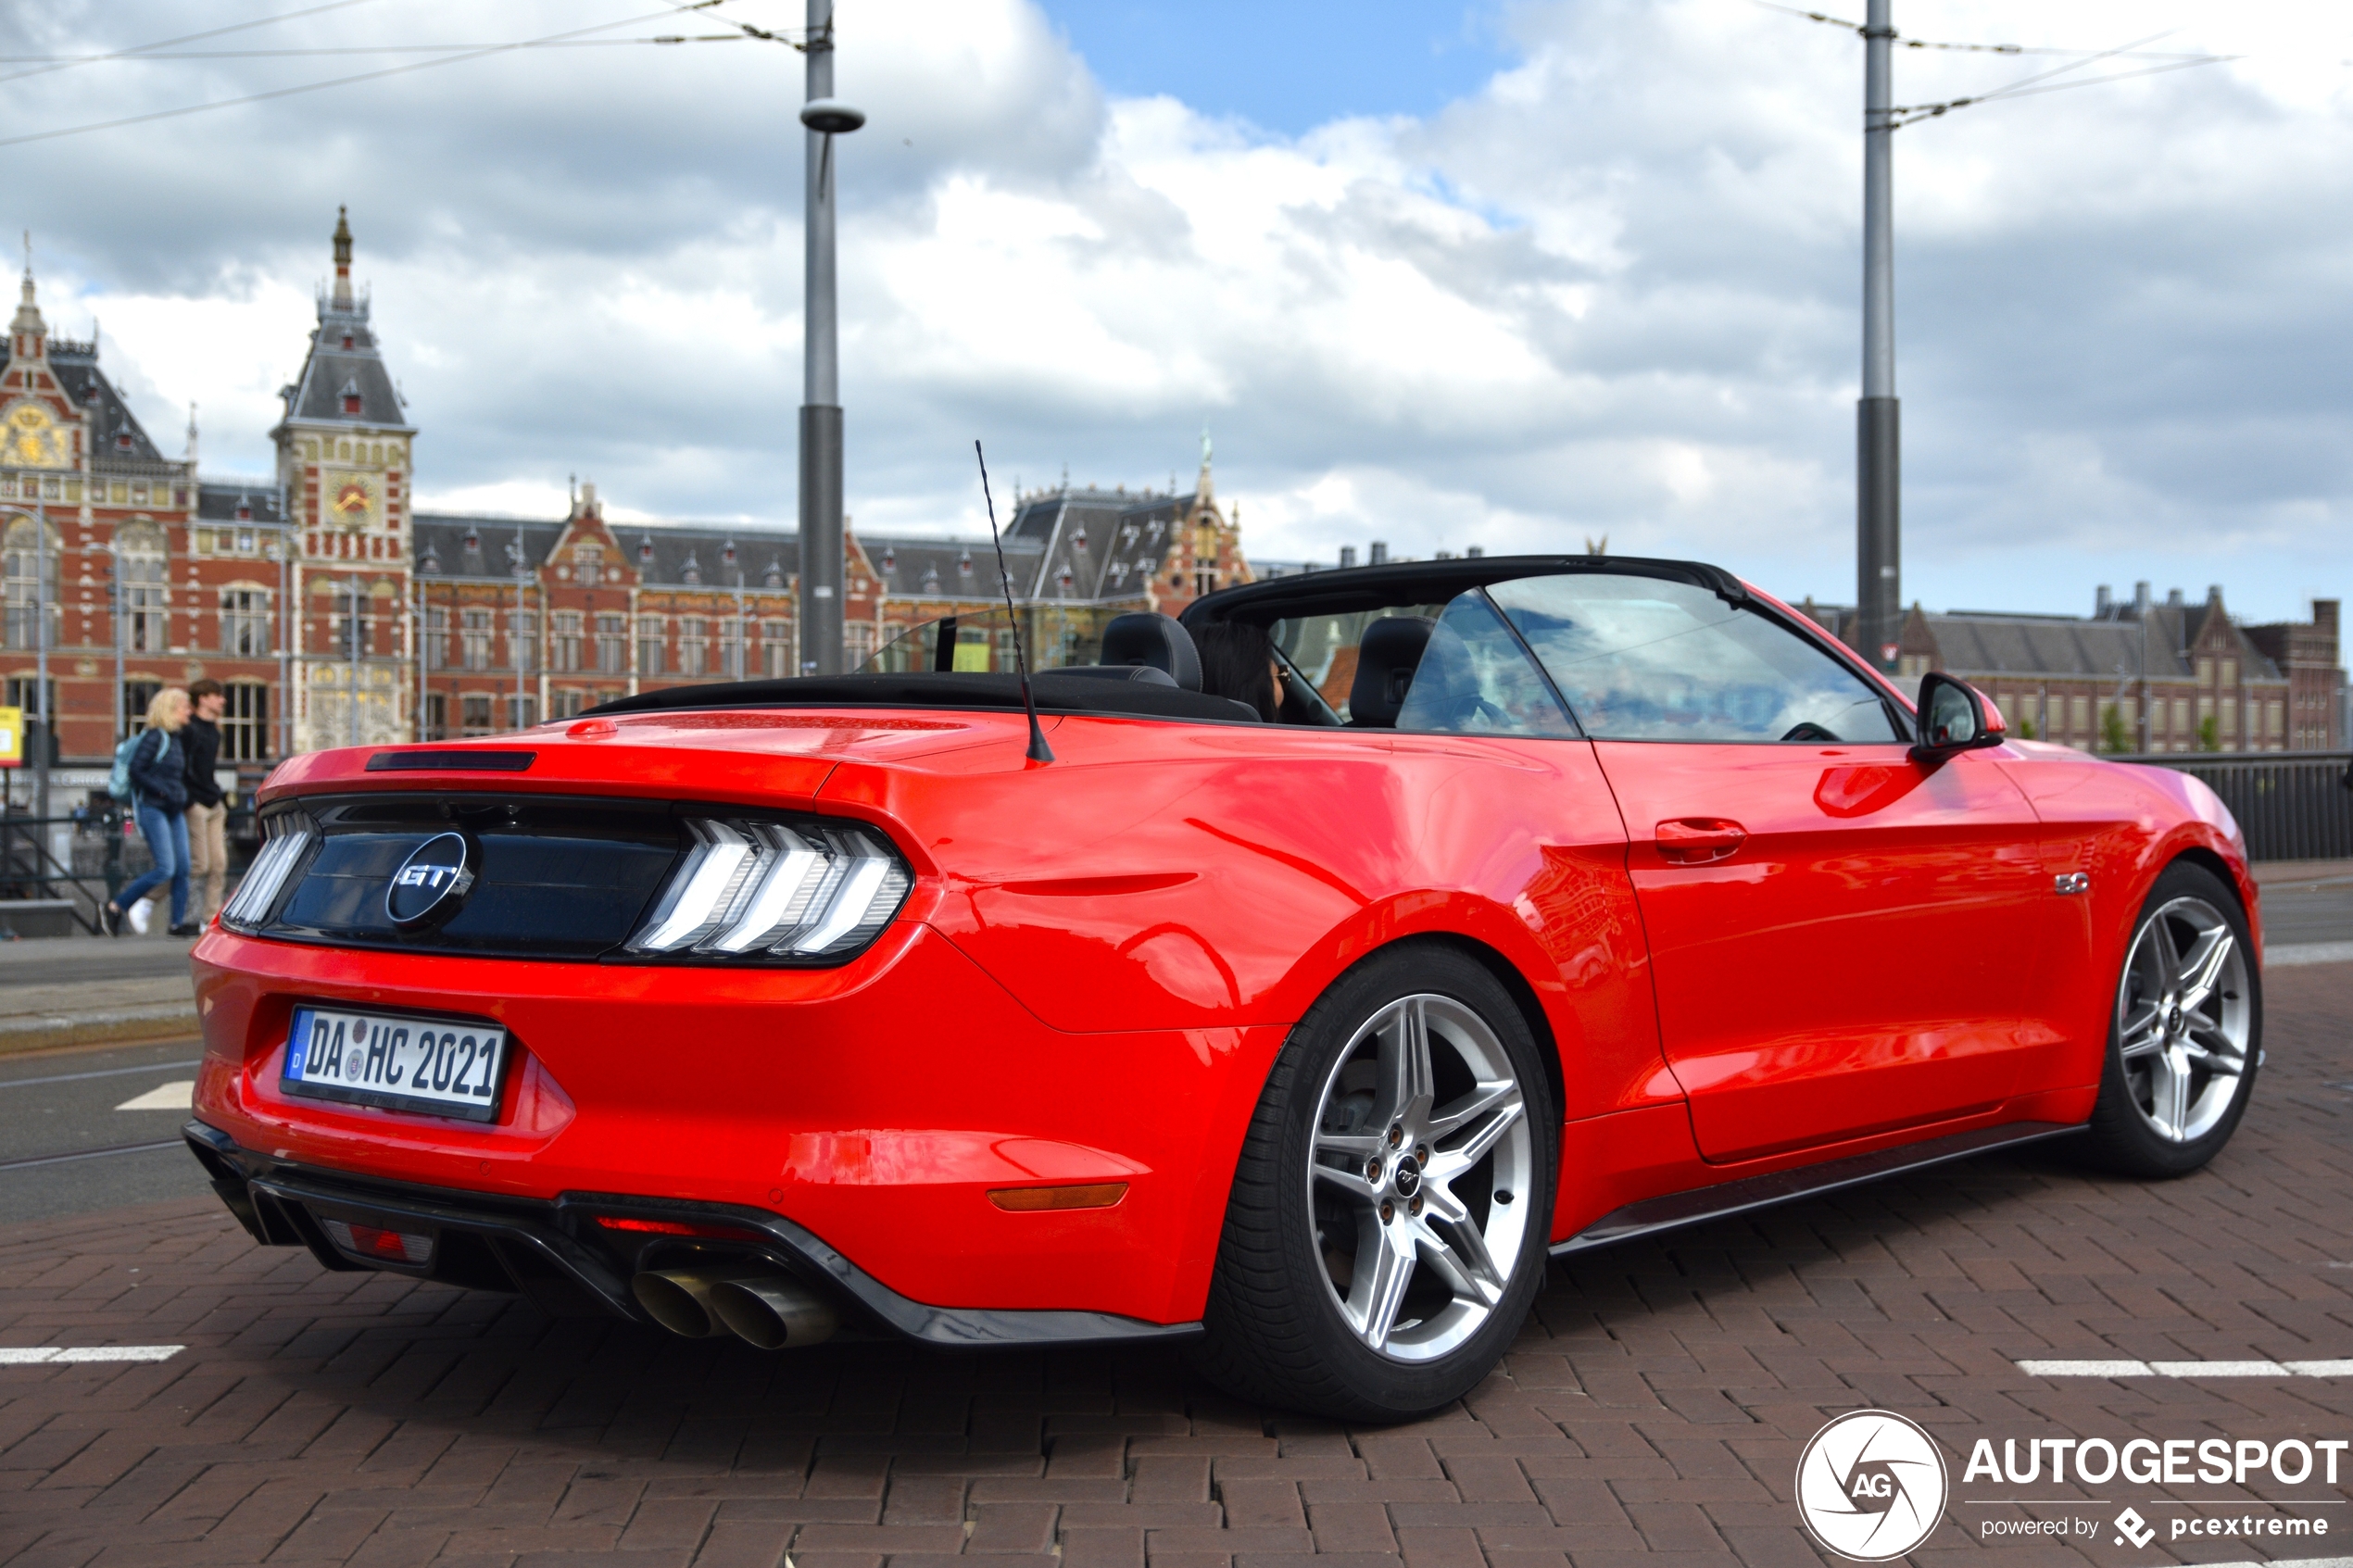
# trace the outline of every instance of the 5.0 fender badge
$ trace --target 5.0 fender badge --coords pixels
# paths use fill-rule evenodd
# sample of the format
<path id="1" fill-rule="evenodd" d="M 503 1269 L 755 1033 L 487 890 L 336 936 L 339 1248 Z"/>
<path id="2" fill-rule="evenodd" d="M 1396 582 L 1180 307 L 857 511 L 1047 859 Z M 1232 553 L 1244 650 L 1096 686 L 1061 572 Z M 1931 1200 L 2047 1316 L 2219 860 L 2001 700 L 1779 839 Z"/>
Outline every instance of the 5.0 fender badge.
<path id="1" fill-rule="evenodd" d="M 401 930 L 412 930 L 455 914 L 474 882 L 473 856 L 468 839 L 456 832 L 442 833 L 418 846 L 393 873 L 384 895 L 387 917 Z"/>

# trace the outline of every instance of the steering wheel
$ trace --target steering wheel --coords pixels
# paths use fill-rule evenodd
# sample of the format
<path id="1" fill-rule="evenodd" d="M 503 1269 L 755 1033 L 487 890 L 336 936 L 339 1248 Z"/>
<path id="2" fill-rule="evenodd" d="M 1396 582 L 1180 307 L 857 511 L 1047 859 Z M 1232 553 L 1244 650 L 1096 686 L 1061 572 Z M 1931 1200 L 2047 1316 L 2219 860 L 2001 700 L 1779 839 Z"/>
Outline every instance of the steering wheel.
<path id="1" fill-rule="evenodd" d="M 1818 723 L 1809 721 L 1801 721 L 1779 738 L 1783 742 L 1837 742 L 1842 738 Z"/>

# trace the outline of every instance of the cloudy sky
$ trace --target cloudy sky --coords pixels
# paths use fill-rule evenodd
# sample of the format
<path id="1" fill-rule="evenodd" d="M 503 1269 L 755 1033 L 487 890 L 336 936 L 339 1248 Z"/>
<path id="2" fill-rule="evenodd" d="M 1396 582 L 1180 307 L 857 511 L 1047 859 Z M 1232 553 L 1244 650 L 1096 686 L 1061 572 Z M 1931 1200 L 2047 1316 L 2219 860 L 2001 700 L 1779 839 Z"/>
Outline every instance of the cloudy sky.
<path id="1" fill-rule="evenodd" d="M 1582 548 L 1714 558 L 1786 595 L 1851 599 L 1862 48 L 1854 34 L 1745 0 L 838 0 L 838 90 L 871 116 L 839 148 L 849 507 L 862 531 L 957 532 L 982 526 L 969 443 L 982 435 L 1004 481 L 1189 485 L 1204 426 L 1254 555 L 1290 559 L 1378 538 L 1398 552 Z M 757 40 L 665 46 L 604 41 L 799 23 L 784 0 L 738 0 L 683 19 L 671 0 L 43 0 L 0 15 L 0 151 L 57 331 L 102 322 L 105 360 L 170 450 L 195 401 L 208 471 L 266 473 L 276 390 L 298 366 L 337 204 L 348 203 L 381 333 L 410 403 L 427 504 L 545 513 L 577 472 L 632 514 L 791 521 L 799 373 L 800 56 Z M 2115 76 L 2205 51 L 2239 59 L 1973 107 L 1897 136 L 1898 384 L 1904 398 L 1906 594 L 1936 608 L 2087 608 L 2094 584 L 2223 585 L 2243 615 L 2282 617 L 2353 582 L 2353 13 L 2339 5 L 1895 0 L 1909 39 L 2139 51 L 2054 79 Z M 1904 49 L 1896 61 L 1899 103 L 1969 95 L 2070 63 L 2070 56 Z M 575 39 L 189 116 L 57 137 L 48 132 L 435 60 L 432 53 L 308 53 L 514 43 L 600 27 Z M 282 19 L 119 60 L 49 66 L 272 17 Z"/>

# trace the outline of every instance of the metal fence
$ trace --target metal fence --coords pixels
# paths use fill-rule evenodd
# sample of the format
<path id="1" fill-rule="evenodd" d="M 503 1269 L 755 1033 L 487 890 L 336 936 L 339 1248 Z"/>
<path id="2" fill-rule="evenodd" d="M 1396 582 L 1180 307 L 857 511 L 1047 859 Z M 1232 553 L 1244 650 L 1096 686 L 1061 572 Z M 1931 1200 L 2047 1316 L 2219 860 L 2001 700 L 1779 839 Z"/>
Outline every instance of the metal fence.
<path id="1" fill-rule="evenodd" d="M 2230 809 L 2245 834 L 2251 861 L 2269 861 L 2353 858 L 2353 788 L 2347 788 L 2353 752 L 2303 752 L 2263 754 L 2159 754 L 2113 759 L 2166 767 L 2188 773 L 2208 785 Z"/>
<path id="2" fill-rule="evenodd" d="M 64 900 L 73 923 L 93 935 L 100 932 L 99 909 L 123 886 L 154 864 L 145 843 L 130 823 L 130 812 L 107 800 L 48 820 L 13 811 L 0 812 L 0 924 L 11 901 Z M 250 803 L 233 809 L 225 825 L 228 855 L 227 876 L 232 887 L 259 847 Z M 62 859 L 54 849 L 61 839 L 66 852 Z"/>

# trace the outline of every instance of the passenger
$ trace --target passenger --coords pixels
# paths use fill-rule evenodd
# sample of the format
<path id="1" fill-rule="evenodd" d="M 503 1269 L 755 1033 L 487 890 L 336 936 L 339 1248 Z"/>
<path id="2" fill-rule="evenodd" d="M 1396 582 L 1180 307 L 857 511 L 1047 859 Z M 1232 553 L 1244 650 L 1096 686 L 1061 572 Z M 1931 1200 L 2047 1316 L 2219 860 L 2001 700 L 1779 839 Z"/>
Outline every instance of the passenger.
<path id="1" fill-rule="evenodd" d="M 1202 690 L 1209 695 L 1226 696 L 1252 708 L 1265 722 L 1277 720 L 1280 683 L 1270 637 L 1263 628 L 1233 622 L 1211 622 L 1194 634 L 1202 673 Z"/>

